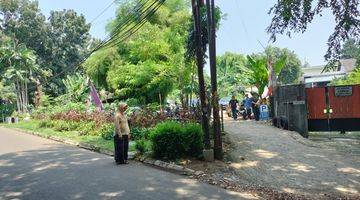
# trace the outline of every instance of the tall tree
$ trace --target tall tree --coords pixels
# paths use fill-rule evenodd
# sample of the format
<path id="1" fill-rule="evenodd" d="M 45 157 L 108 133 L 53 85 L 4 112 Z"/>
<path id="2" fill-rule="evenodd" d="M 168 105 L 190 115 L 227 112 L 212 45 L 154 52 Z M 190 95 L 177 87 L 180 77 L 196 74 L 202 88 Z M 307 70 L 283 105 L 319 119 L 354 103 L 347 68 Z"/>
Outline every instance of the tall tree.
<path id="1" fill-rule="evenodd" d="M 125 40 L 114 42 L 93 55 L 84 65 L 86 72 L 95 80 L 95 84 L 100 83 L 98 85 L 115 93 L 116 96 L 123 99 L 128 98 L 138 98 L 143 103 L 159 102 L 161 95 L 163 101 L 172 89 L 176 88 L 180 90 L 183 98 L 185 91 L 185 86 L 189 85 L 191 68 L 186 65 L 184 60 L 185 44 L 187 37 L 187 28 L 190 22 L 190 14 L 188 4 L 183 0 L 169 0 L 153 15 L 146 19 L 140 31 L 136 32 Z M 121 4 L 117 10 L 115 19 L 108 24 L 107 29 L 110 35 L 114 35 L 117 31 L 126 32 L 118 29 L 118 24 L 123 23 L 124 19 L 131 18 L 130 23 L 139 23 L 138 18 L 145 9 L 142 0 L 132 0 Z M 106 84 L 102 83 L 106 79 Z M 181 101 L 186 103 L 186 99 Z"/>
<path id="2" fill-rule="evenodd" d="M 223 55 L 217 57 L 217 69 L 218 73 L 217 74 L 220 91 L 219 89 L 219 96 L 224 97 L 231 96 L 232 94 L 240 92 L 243 88 L 249 85 L 250 71 L 246 66 L 247 65 L 247 61 L 246 57 L 240 54 L 236 54 L 227 52 Z"/>
<path id="3" fill-rule="evenodd" d="M 36 55 L 23 44 L 19 44 L 14 40 L 6 36 L 2 36 L 0 43 L 0 73 L 3 75 L 0 77 L 0 81 L 4 81 L 14 86 L 14 90 L 16 94 L 17 98 L 16 100 L 17 104 L 17 108 L 19 112 L 27 112 L 29 103 L 28 87 L 28 83 L 33 80 L 33 74 L 39 70 L 39 69 L 36 63 Z"/>
<path id="4" fill-rule="evenodd" d="M 339 60 L 341 55 L 341 47 L 343 42 L 350 38 L 355 38 L 356 43 L 360 43 L 360 10 L 359 8 L 360 0 L 344 0 L 340 1 L 334 0 L 306 0 L 302 1 L 296 0 L 280 0 L 270 9 L 269 14 L 273 15 L 272 21 L 267 30 L 271 35 L 271 39 L 275 42 L 277 34 L 286 34 L 290 37 L 292 32 L 305 32 L 309 24 L 314 20 L 315 16 L 320 15 L 327 9 L 330 9 L 335 18 L 336 25 L 335 26 L 334 31 L 330 36 L 328 40 L 328 49 L 324 59 L 329 61 L 333 60 L 334 61 Z M 332 65 L 328 65 L 330 68 Z"/>
<path id="5" fill-rule="evenodd" d="M 265 52 L 267 56 L 271 58 L 273 62 L 277 62 L 285 57 L 286 59 L 285 65 L 281 70 L 277 80 L 279 84 L 291 84 L 298 83 L 301 75 L 301 62 L 297 55 L 292 51 L 286 48 L 272 47 L 270 46 L 266 48 Z"/>
<path id="6" fill-rule="evenodd" d="M 84 15 L 78 15 L 75 11 L 71 10 L 55 11 L 51 12 L 49 19 L 47 21 L 45 17 L 41 12 L 38 5 L 38 1 L 22 0 L 2 0 L 0 3 L 0 29 L 3 33 L 16 40 L 17 44 L 25 44 L 27 48 L 34 51 L 38 59 L 36 61 L 39 66 L 44 70 L 51 72 L 52 77 L 48 79 L 41 79 L 40 83 L 47 83 L 44 88 L 48 93 L 56 95 L 64 91 L 64 86 L 61 79 L 74 72 L 74 67 L 83 57 L 90 45 L 89 40 L 89 33 L 90 25 L 86 23 Z"/>
<path id="7" fill-rule="evenodd" d="M 89 32 L 90 24 L 86 23 L 85 17 L 82 15 L 78 15 L 74 10 L 64 10 L 62 11 L 52 11 L 49 18 L 50 36 L 48 46 L 51 52 L 47 61 L 52 72 L 52 77 L 46 82 L 49 82 L 47 91 L 53 94 L 60 94 L 64 92 L 64 86 L 61 80 L 70 74 L 72 74 L 79 69 L 79 65 L 88 51 L 88 47 L 90 38 Z"/>
<path id="8" fill-rule="evenodd" d="M 250 76 L 250 82 L 251 84 L 256 86 L 260 95 L 262 95 L 264 91 L 264 88 L 268 85 L 270 72 L 268 66 L 269 57 L 265 54 L 256 54 L 251 56 L 247 56 L 248 62 L 248 67 L 251 71 Z M 284 67 L 286 62 L 286 57 L 281 57 L 283 58 L 276 60 L 278 61 L 272 61 L 273 63 L 273 69 L 276 76 L 278 76 L 281 71 Z"/>
<path id="9" fill-rule="evenodd" d="M 343 46 L 342 50 L 341 51 L 341 58 L 344 59 L 356 59 L 356 65 L 359 66 L 360 66 L 360 43 L 356 43 L 356 40 L 354 39 L 348 39 Z"/>

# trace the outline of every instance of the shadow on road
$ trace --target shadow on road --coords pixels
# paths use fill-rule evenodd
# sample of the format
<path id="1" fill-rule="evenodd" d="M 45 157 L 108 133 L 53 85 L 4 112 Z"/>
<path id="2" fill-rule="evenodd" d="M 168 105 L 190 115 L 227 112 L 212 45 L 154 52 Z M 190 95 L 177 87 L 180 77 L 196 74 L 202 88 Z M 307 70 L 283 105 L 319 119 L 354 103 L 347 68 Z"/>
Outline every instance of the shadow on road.
<path id="1" fill-rule="evenodd" d="M 46 148 L 33 150 L 21 151 L 13 153 L 0 154 L 0 199 L 12 199 L 16 198 L 23 199 L 232 199 L 247 198 L 247 196 L 237 193 L 226 191 L 219 188 L 201 183 L 185 177 L 151 168 L 137 163 L 133 163 L 126 165 L 116 166 L 111 157 L 106 156 L 73 147 L 66 146 L 58 144 L 48 144 Z"/>

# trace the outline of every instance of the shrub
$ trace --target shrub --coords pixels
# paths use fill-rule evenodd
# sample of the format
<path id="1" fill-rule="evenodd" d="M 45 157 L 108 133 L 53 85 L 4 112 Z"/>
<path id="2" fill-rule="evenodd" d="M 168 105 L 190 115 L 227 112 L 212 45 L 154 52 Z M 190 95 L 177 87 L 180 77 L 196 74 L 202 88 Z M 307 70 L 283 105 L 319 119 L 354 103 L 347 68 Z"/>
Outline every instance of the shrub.
<path id="1" fill-rule="evenodd" d="M 111 140 L 113 138 L 114 130 L 114 124 L 104 124 L 106 125 L 102 125 L 98 132 L 99 135 L 106 140 Z"/>
<path id="2" fill-rule="evenodd" d="M 149 133 L 150 133 L 150 129 L 146 128 L 142 128 L 136 127 L 131 129 L 131 136 L 132 140 L 148 139 Z"/>
<path id="3" fill-rule="evenodd" d="M 150 134 L 150 139 L 153 145 L 153 149 L 154 155 L 155 157 L 173 159 L 183 156 L 184 152 L 184 147 L 182 143 L 182 128 L 181 124 L 176 122 L 170 121 L 166 122 L 164 122 L 157 125 Z"/>
<path id="4" fill-rule="evenodd" d="M 59 120 L 60 121 L 57 121 L 53 122 L 53 126 L 54 130 L 59 131 L 72 131 L 77 130 L 77 129 L 79 125 L 79 124 L 75 122 Z"/>
<path id="5" fill-rule="evenodd" d="M 191 123 L 192 124 L 185 124 L 183 125 L 177 122 L 168 121 L 159 124 L 151 131 L 150 135 L 150 139 L 152 143 L 152 147 L 155 157 L 171 159 L 175 159 L 184 156 L 196 157 L 201 154 L 203 146 L 203 135 L 201 127 L 199 125 Z"/>
<path id="6" fill-rule="evenodd" d="M 95 122 L 88 122 L 82 121 L 84 122 L 80 122 L 80 124 L 77 129 L 77 130 L 79 133 L 79 135 L 90 135 L 94 133 L 95 127 Z"/>
<path id="7" fill-rule="evenodd" d="M 139 100 L 135 98 L 130 98 L 126 100 L 126 104 L 130 107 L 139 106 L 141 104 Z"/>
<path id="8" fill-rule="evenodd" d="M 53 121 L 49 120 L 41 120 L 38 125 L 38 128 L 50 128 L 54 127 L 54 125 Z"/>
<path id="9" fill-rule="evenodd" d="M 140 153 L 143 154 L 148 151 L 150 150 L 150 146 L 149 143 L 150 143 L 149 141 L 144 139 L 139 139 L 141 140 L 137 140 L 135 146 L 136 150 Z"/>
<path id="10" fill-rule="evenodd" d="M 202 128 L 199 124 L 193 123 L 188 123 L 190 124 L 185 124 L 183 127 L 183 137 L 185 148 L 186 155 L 192 156 L 196 156 L 195 157 L 201 154 L 202 153 L 203 145 L 203 135 Z"/>

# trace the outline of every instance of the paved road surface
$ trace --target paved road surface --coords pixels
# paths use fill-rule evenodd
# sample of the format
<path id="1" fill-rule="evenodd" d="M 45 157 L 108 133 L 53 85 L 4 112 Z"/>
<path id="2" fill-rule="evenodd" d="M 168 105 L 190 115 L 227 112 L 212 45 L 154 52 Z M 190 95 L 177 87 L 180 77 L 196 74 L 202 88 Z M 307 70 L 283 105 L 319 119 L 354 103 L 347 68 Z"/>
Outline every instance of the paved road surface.
<path id="1" fill-rule="evenodd" d="M 55 142 L 34 136 L 8 129 L 0 128 L 0 200 L 5 199 L 32 199 L 36 200 L 47 199 L 55 200 L 60 199 L 119 199 L 124 200 L 129 199 L 133 200 L 140 199 L 168 200 L 173 199 L 242 199 L 245 197 L 242 194 L 231 192 L 178 175 L 166 172 L 156 169 L 134 162 L 128 165 L 122 166 L 115 166 L 111 157 Z"/>
<path id="2" fill-rule="evenodd" d="M 314 142 L 303 138 L 297 133 L 279 129 L 259 122 L 227 119 L 225 122 L 225 131 L 227 131 L 234 148 L 231 154 L 233 160 L 232 165 L 236 170 L 241 180 L 275 188 L 279 190 L 296 193 L 300 193 L 314 195 L 328 194 L 343 195 L 354 195 L 360 197 L 360 156 L 357 151 L 350 151 L 345 153 L 332 148 L 328 144 L 319 142 Z M 354 149 L 360 147 L 355 145 Z"/>

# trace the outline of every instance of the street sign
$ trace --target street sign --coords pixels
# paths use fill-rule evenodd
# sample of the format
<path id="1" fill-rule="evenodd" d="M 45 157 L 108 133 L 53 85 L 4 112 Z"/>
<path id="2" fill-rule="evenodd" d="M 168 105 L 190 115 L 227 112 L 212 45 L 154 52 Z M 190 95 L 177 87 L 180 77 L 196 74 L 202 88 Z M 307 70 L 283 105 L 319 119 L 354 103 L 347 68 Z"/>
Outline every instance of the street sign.
<path id="1" fill-rule="evenodd" d="M 260 120 L 268 120 L 269 118 L 269 110 L 267 105 L 260 105 Z"/>
<path id="2" fill-rule="evenodd" d="M 334 87 L 335 92 L 335 96 L 339 97 L 348 96 L 352 96 L 352 87 L 350 86 L 337 86 L 339 87 Z"/>

